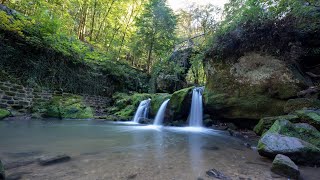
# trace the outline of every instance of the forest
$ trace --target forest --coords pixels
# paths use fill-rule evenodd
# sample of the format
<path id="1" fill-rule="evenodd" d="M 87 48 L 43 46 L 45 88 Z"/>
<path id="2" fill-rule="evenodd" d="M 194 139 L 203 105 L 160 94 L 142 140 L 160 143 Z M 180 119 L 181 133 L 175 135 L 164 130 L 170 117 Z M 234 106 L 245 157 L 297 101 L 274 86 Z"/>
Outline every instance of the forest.
<path id="1" fill-rule="evenodd" d="M 319 162 L 320 157 L 320 1 L 316 0 L 142 0 L 0 0 L 0 146 L 4 148 L 0 152 L 0 179 L 171 179 L 308 179 L 320 180 Z"/>

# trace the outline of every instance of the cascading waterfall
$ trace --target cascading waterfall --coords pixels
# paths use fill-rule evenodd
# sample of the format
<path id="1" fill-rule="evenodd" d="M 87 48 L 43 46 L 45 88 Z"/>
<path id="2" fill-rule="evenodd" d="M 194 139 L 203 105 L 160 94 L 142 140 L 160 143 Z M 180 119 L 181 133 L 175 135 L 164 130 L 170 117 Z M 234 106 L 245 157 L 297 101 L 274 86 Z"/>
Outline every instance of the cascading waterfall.
<path id="1" fill-rule="evenodd" d="M 161 105 L 156 115 L 153 125 L 157 126 L 161 126 L 162 125 L 165 114 L 166 108 L 168 103 L 170 99 L 169 99 L 165 101 L 161 104 Z"/>
<path id="2" fill-rule="evenodd" d="M 135 123 L 139 123 L 139 120 L 142 118 L 146 118 L 148 117 L 148 113 L 150 105 L 151 98 L 150 100 L 150 98 L 148 99 L 140 102 L 140 103 L 136 112 L 134 116 L 133 122 Z"/>
<path id="3" fill-rule="evenodd" d="M 204 88 L 205 87 L 197 87 L 193 89 L 192 96 L 191 109 L 190 111 L 188 121 L 189 119 L 189 126 L 192 127 L 202 127 L 203 123 L 203 108 L 202 99 L 202 95 Z"/>

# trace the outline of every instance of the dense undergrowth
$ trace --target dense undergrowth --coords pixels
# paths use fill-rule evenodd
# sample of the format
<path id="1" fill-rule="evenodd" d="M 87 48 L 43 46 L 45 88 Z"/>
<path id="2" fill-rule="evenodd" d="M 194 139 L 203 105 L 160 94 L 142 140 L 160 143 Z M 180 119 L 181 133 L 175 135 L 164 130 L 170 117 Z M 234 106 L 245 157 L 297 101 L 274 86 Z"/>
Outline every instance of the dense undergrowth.
<path id="1" fill-rule="evenodd" d="M 249 0 L 236 0 L 227 4 L 225 8 L 225 20 L 220 23 L 217 27 L 216 31 L 211 40 L 207 45 L 206 59 L 212 59 L 215 61 L 230 62 L 234 62 L 246 53 L 254 51 L 267 54 L 278 57 L 290 64 L 297 66 L 305 71 L 311 71 L 316 69 L 309 68 L 320 63 L 315 60 L 320 57 L 320 20 L 320 14 L 319 1 L 291 0 L 281 0 L 276 2 L 261 0 L 257 1 Z"/>
<path id="2" fill-rule="evenodd" d="M 133 68 L 126 64 L 116 61 L 109 60 L 102 50 L 80 41 L 75 37 L 69 36 L 60 31 L 56 21 L 50 21 L 50 17 L 43 17 L 43 19 L 34 19 L 24 16 L 13 10 L 1 5 L 0 18 L 0 60 L 1 76 L 11 75 L 11 79 L 32 87 L 44 87 L 54 89 L 62 90 L 74 93 L 84 93 L 104 95 L 111 95 L 116 91 L 124 92 L 131 91 L 143 92 L 148 90 L 148 85 L 149 77 L 143 72 Z M 49 18 L 47 21 L 43 20 Z"/>

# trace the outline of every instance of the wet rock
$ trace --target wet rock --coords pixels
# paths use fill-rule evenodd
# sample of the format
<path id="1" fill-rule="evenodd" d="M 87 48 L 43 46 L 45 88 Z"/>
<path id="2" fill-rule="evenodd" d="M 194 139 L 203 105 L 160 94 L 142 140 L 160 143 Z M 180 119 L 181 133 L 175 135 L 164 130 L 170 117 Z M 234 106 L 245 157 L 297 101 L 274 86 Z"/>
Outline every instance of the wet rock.
<path id="1" fill-rule="evenodd" d="M 299 117 L 296 115 L 285 115 L 283 116 L 267 117 L 260 119 L 259 123 L 254 127 L 254 132 L 259 135 L 261 135 L 267 131 L 274 123 L 277 120 L 282 120 L 282 119 L 291 121 L 292 122 L 297 122 L 299 121 Z"/>
<path id="2" fill-rule="evenodd" d="M 46 156 L 39 158 L 39 164 L 43 166 L 55 164 L 65 162 L 70 160 L 71 158 L 70 156 L 64 154 L 60 155 Z"/>
<path id="3" fill-rule="evenodd" d="M 0 161 L 0 180 L 4 180 L 5 178 L 5 170 L 1 160 Z"/>
<path id="4" fill-rule="evenodd" d="M 271 171 L 275 173 L 285 177 L 287 178 L 298 179 L 300 175 L 300 173 L 298 167 L 289 157 L 279 154 L 275 157 L 275 158 L 272 164 Z"/>
<path id="5" fill-rule="evenodd" d="M 153 120 L 146 118 L 140 118 L 139 123 L 142 124 L 152 124 Z"/>
<path id="6" fill-rule="evenodd" d="M 214 120 L 210 119 L 204 119 L 203 122 L 204 126 L 209 127 L 210 127 L 214 124 Z"/>
<path id="7" fill-rule="evenodd" d="M 208 150 L 210 150 L 215 151 L 221 149 L 219 147 L 215 146 L 204 146 L 202 147 L 201 148 L 201 149 Z"/>
<path id="8" fill-rule="evenodd" d="M 191 103 L 192 93 L 192 89 L 195 87 L 191 87 L 183 89 L 182 89 L 173 93 L 171 98 L 169 102 L 167 107 L 169 118 L 169 119 L 174 120 L 178 120 L 182 119 L 186 120 L 189 114 L 190 107 Z"/>
<path id="9" fill-rule="evenodd" d="M 230 179 L 232 178 L 228 177 L 221 172 L 215 169 L 210 169 L 212 170 L 209 170 L 205 173 L 210 177 L 212 177 L 223 180 L 232 180 Z"/>
<path id="10" fill-rule="evenodd" d="M 320 149 L 313 145 L 300 139 L 293 137 L 286 136 L 276 133 L 268 133 L 268 132 L 264 134 L 264 136 L 259 140 L 258 145 L 258 151 L 261 156 L 270 157 L 268 158 L 273 158 L 278 154 L 282 154 L 287 156 L 295 162 L 298 163 L 310 165 L 320 164 Z"/>
<path id="11" fill-rule="evenodd" d="M 130 175 L 126 178 L 129 180 L 130 179 L 134 179 L 139 175 L 137 174 L 133 174 L 131 175 Z"/>
<path id="12" fill-rule="evenodd" d="M 237 126 L 233 123 L 226 123 L 226 125 L 229 129 L 233 130 L 237 130 L 238 129 Z"/>

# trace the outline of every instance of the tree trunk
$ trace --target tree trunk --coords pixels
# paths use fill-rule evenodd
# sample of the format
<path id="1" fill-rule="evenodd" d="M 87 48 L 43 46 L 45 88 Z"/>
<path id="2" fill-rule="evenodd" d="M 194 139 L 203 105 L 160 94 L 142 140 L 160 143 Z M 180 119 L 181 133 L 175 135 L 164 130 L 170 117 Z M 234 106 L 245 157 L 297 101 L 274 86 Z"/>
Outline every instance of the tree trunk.
<path id="1" fill-rule="evenodd" d="M 92 18 L 91 26 L 90 33 L 90 41 L 92 41 L 93 34 L 94 28 L 95 19 L 96 13 L 97 4 L 97 0 L 95 0 L 94 3 L 93 11 Z"/>
<path id="2" fill-rule="evenodd" d="M 108 9 L 106 14 L 103 20 L 100 24 L 99 28 L 98 29 L 97 36 L 96 34 L 95 40 L 97 40 L 100 34 L 103 23 L 105 21 L 109 14 L 115 1 L 116 0 L 112 0 L 111 4 Z"/>

